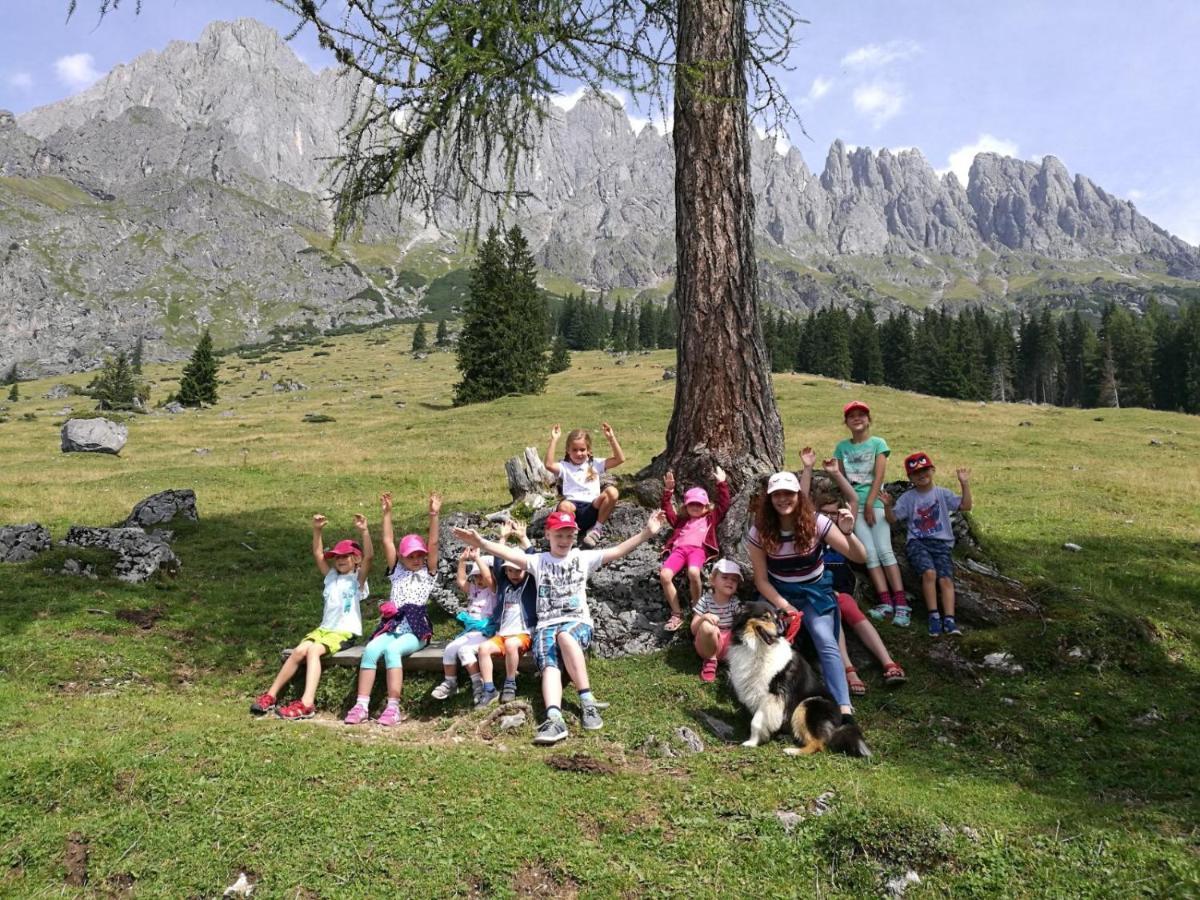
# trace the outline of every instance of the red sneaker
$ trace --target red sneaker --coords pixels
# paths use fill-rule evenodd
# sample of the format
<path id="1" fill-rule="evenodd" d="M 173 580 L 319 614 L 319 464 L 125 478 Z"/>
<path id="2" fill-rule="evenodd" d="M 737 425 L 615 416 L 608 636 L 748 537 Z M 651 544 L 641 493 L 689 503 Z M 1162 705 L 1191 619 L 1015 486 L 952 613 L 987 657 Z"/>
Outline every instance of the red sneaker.
<path id="1" fill-rule="evenodd" d="M 705 682 L 711 682 L 715 681 L 718 665 L 718 660 L 714 658 L 704 660 L 700 673 L 700 679 Z"/>
<path id="2" fill-rule="evenodd" d="M 315 713 L 315 706 L 305 706 L 301 700 L 296 700 L 283 707 L 276 710 L 276 715 L 281 718 L 291 720 L 295 720 L 312 718 Z"/>
<path id="3" fill-rule="evenodd" d="M 276 699 L 271 693 L 263 693 L 257 697 L 250 707 L 250 712 L 255 715 L 264 715 L 272 711 L 276 708 Z"/>

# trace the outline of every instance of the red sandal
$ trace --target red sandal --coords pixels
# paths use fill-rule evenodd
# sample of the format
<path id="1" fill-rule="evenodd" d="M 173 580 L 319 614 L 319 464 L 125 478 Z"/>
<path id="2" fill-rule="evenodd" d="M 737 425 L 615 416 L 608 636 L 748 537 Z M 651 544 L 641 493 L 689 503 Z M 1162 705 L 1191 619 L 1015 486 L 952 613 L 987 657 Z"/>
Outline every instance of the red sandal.
<path id="1" fill-rule="evenodd" d="M 883 673 L 884 683 L 888 686 L 898 686 L 905 683 L 908 679 L 903 669 L 894 661 L 884 667 Z"/>
<path id="2" fill-rule="evenodd" d="M 856 696 L 864 696 L 867 692 L 867 686 L 858 675 L 854 666 L 847 666 L 845 669 L 850 694 Z"/>

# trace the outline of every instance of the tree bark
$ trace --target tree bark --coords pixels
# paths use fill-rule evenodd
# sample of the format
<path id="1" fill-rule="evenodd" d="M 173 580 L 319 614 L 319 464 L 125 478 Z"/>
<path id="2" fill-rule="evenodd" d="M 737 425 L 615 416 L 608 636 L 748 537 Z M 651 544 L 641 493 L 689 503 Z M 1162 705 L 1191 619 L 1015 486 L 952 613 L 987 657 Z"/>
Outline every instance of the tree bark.
<path id="1" fill-rule="evenodd" d="M 680 0 L 677 39 L 677 69 L 674 103 L 675 194 L 677 259 L 675 300 L 679 313 L 675 402 L 665 449 L 642 474 L 659 476 L 670 468 L 685 482 L 708 483 L 714 463 L 727 469 L 735 496 L 754 485 L 756 475 L 778 469 L 783 463 L 783 434 L 770 380 L 770 367 L 760 325 L 754 235 L 754 199 L 751 186 L 747 87 L 744 68 L 748 53 L 743 0 Z M 745 507 L 741 496 L 729 518 Z"/>

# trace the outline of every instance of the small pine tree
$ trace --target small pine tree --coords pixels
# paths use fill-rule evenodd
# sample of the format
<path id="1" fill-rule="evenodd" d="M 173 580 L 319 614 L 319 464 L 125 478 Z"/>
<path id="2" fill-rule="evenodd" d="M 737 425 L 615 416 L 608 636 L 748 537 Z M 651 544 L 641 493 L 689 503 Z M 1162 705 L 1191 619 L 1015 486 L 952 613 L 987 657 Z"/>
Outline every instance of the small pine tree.
<path id="1" fill-rule="evenodd" d="M 197 407 L 203 404 L 211 405 L 217 403 L 217 364 L 212 347 L 210 332 L 206 329 L 182 374 L 177 400 L 183 405 Z"/>
<path id="2" fill-rule="evenodd" d="M 450 343 L 448 329 L 446 320 L 443 316 L 438 322 L 435 340 L 435 345 L 440 348 L 446 348 Z"/>
<path id="3" fill-rule="evenodd" d="M 135 344 L 130 363 L 130 368 L 134 375 L 141 375 L 143 366 L 144 346 L 143 338 L 139 336 Z"/>
<path id="4" fill-rule="evenodd" d="M 4 380 L 4 384 L 11 385 L 16 384 L 19 380 L 19 374 L 17 364 L 13 363 Z"/>
<path id="5" fill-rule="evenodd" d="M 555 374 L 568 370 L 571 364 L 571 359 L 569 350 L 563 337 L 560 333 L 554 339 L 548 364 L 548 373 Z"/>
<path id="6" fill-rule="evenodd" d="M 139 383 L 123 350 L 117 356 L 106 361 L 98 377 L 91 383 L 90 394 L 99 401 L 99 408 L 105 410 L 123 410 L 134 409 L 139 395 Z"/>
<path id="7" fill-rule="evenodd" d="M 19 391 L 17 383 L 13 381 L 8 395 L 8 400 L 16 403 L 19 399 Z"/>
<path id="8" fill-rule="evenodd" d="M 423 351 L 427 349 L 427 337 L 424 322 L 419 322 L 414 332 L 412 340 L 412 352 L 418 352 Z"/>

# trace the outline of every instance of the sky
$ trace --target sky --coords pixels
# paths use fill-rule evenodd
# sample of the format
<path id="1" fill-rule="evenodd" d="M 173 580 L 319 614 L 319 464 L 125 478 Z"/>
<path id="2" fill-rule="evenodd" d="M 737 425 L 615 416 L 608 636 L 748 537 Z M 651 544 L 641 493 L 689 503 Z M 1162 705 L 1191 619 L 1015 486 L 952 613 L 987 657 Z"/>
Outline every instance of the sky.
<path id="1" fill-rule="evenodd" d="M 803 121 L 786 135 L 814 171 L 822 170 L 829 145 L 838 138 L 853 146 L 918 148 L 937 171 L 955 170 L 963 184 L 974 152 L 988 150 L 1035 160 L 1050 153 L 1112 194 L 1132 200 L 1144 215 L 1193 244 L 1200 244 L 1200 156 L 1200 4 L 1165 0 L 990 0 L 845 0 L 841 2 L 790 0 L 798 15 L 807 19 L 780 79 Z M 209 21 L 252 15 L 286 33 L 295 24 L 288 13 L 268 0 L 143 0 L 139 16 L 131 0 L 98 24 L 98 0 L 81 0 L 74 19 L 66 21 L 67 0 L 0 0 L 0 107 L 19 113 L 82 91 L 115 65 L 176 40 L 195 40 Z M 299 57 L 316 69 L 332 63 L 308 28 L 291 41 Z M 640 127 L 654 115 L 628 102 L 631 120 Z M 571 103 L 573 85 L 563 85 L 560 106 Z"/>

